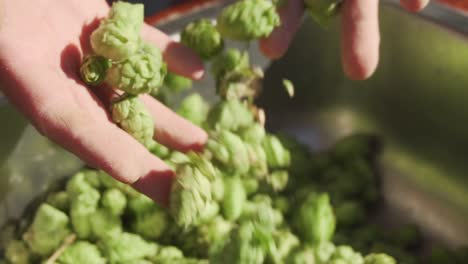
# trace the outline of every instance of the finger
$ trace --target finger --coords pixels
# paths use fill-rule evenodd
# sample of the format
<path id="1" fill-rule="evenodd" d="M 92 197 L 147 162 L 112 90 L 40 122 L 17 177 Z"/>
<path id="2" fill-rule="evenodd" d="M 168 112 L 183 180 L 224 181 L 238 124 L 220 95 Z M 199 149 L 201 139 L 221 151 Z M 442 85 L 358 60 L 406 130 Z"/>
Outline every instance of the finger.
<path id="1" fill-rule="evenodd" d="M 206 132 L 180 116 L 164 105 L 149 95 L 139 96 L 151 114 L 155 125 L 155 140 L 169 148 L 184 152 L 191 150 L 196 151 L 200 151 L 203 147 L 208 137 Z M 112 99 L 118 96 L 119 92 L 106 86 L 102 86 L 96 92 L 101 100 L 107 105 L 109 106 Z"/>
<path id="2" fill-rule="evenodd" d="M 341 33 L 342 43 L 342 59 L 345 72 L 351 79 L 360 80 L 369 78 L 376 70 L 379 58 L 379 49 L 380 39 L 378 21 L 378 0 L 347 0 L 343 2 L 342 19 L 342 29 Z"/>
<path id="3" fill-rule="evenodd" d="M 202 62 L 198 56 L 193 51 L 170 38 L 162 32 L 153 27 L 145 24 L 142 31 L 143 37 L 161 49 L 165 60 L 168 64 L 169 70 L 173 72 L 195 80 L 198 80 L 202 78 L 204 74 L 204 67 Z"/>
<path id="4" fill-rule="evenodd" d="M 206 132 L 185 119 L 181 117 L 161 103 L 150 96 L 145 95 L 140 97 L 148 108 L 152 115 L 155 123 L 155 136 L 157 141 L 169 147 L 170 148 L 185 152 L 189 150 L 193 150 L 197 151 L 201 150 L 208 137 Z"/>
<path id="5" fill-rule="evenodd" d="M 275 59 L 279 58 L 285 54 L 295 34 L 299 27 L 301 21 L 304 8 L 302 0 L 290 0 L 286 2 L 286 6 L 278 10 L 281 20 L 281 25 L 275 29 L 269 37 L 260 40 L 259 44 L 261 50 L 263 54 L 269 58 Z"/>
<path id="6" fill-rule="evenodd" d="M 401 4 L 402 5 L 409 11 L 413 12 L 417 12 L 423 9 L 429 2 L 429 0 L 400 0 Z"/>
<path id="7" fill-rule="evenodd" d="M 8 78 L 11 85 L 6 86 L 16 89 L 5 89 L 7 95 L 10 99 L 31 121 L 41 134 L 62 146 L 91 166 L 105 171 L 110 175 L 122 182 L 132 184 L 138 190 L 147 195 L 161 205 L 167 205 L 172 181 L 174 175 L 168 166 L 148 151 L 138 142 L 125 132 L 114 124 L 103 114 L 104 110 L 98 108 L 99 102 L 90 97 L 87 90 L 80 86 L 62 93 L 52 92 L 62 89 L 45 89 L 29 90 L 24 88 L 27 84 Z M 68 82 L 53 81 L 60 87 L 67 87 Z M 38 81 L 39 87 L 44 84 L 39 76 Z M 144 187 L 149 183 L 153 184 L 152 188 Z M 57 93 L 61 96 L 53 96 Z"/>

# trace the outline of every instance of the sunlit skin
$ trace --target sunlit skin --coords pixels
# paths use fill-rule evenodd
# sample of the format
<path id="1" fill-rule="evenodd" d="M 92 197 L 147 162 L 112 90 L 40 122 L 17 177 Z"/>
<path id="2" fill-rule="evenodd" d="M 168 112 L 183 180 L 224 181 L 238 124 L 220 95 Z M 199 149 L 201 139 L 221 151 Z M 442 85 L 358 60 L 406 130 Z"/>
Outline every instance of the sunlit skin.
<path id="1" fill-rule="evenodd" d="M 90 90 L 79 80 L 78 71 L 82 56 L 90 50 L 88 38 L 101 19 L 107 15 L 109 7 L 105 0 L 69 0 L 65 1 L 43 0 L 30 1 L 22 0 L 3 0 L 1 4 L 0 53 L 0 81 L 2 90 L 14 106 L 23 113 L 42 134 L 57 142 L 92 166 L 106 171 L 118 180 L 129 183 L 161 204 L 167 204 L 173 174 L 165 164 L 124 131 L 111 122 L 107 109 L 112 92 L 106 87 Z M 142 98 L 153 115 L 155 123 L 155 136 L 158 141 L 170 147 L 181 150 L 201 147 L 208 137 L 204 131 L 178 116 L 162 104 L 148 96 Z M 170 70 L 193 79 L 201 78 L 204 70 L 200 59 L 193 53 L 154 28 L 146 25 L 142 31 L 143 37 L 161 49 L 168 64 Z"/>
<path id="2" fill-rule="evenodd" d="M 109 7 L 105 0 L 70 0 L 64 1 L 42 0 L 29 1 L 23 0 L 0 0 L 0 87 L 11 103 L 29 119 L 39 132 L 67 149 L 92 166 L 104 170 L 120 181 L 128 183 L 160 204 L 167 205 L 171 184 L 174 174 L 166 164 L 149 152 L 133 138 L 111 122 L 107 108 L 113 93 L 109 87 L 101 87 L 90 90 L 79 80 L 78 69 L 83 55 L 90 51 L 88 37 L 108 11 Z M 379 55 L 378 0 L 346 0 L 343 5 L 342 22 L 342 55 L 344 70 L 350 78 L 358 80 L 369 78 L 377 67 Z M 155 124 L 155 137 L 158 142 L 177 150 L 201 149 L 207 139 L 207 133 L 174 113 L 159 102 L 148 96 L 141 96 L 153 116 Z M 143 38 L 160 48 L 171 71 L 195 80 L 200 79 L 204 73 L 203 64 L 195 54 L 152 27 L 145 25 L 142 31 Z M 304 9 L 302 0 L 289 0 L 287 5 L 280 10 L 282 25 L 273 32 L 271 36 L 260 41 L 260 47 L 264 54 L 273 59 L 281 57 L 286 51 L 299 25 Z M 417 11 L 423 8 L 430 0 L 402 0 L 402 4 L 410 11 Z"/>
<path id="3" fill-rule="evenodd" d="M 378 21 L 378 0 L 344 0 L 341 12 L 341 38 L 342 60 L 343 68 L 348 77 L 355 80 L 363 80 L 371 77 L 377 67 L 379 59 L 379 49 L 380 41 Z M 280 9 L 281 25 L 268 38 L 261 40 L 260 47 L 263 53 L 269 58 L 276 59 L 284 55 L 300 24 L 304 8 L 303 0 L 289 0 L 285 6 Z M 419 11 L 427 5 L 430 0 L 401 0 L 401 4 L 408 10 L 414 12 Z"/>

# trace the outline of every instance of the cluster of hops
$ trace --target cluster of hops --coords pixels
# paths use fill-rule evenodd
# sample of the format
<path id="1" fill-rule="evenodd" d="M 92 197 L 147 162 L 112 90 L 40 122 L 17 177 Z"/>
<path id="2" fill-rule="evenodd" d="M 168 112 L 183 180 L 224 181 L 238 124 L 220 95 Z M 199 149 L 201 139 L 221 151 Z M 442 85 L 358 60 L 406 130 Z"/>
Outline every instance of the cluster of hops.
<path id="1" fill-rule="evenodd" d="M 144 8 L 142 4 L 134 4 L 118 1 L 113 4 L 108 16 L 102 21 L 97 29 L 89 36 L 93 53 L 85 55 L 80 71 L 81 79 L 88 85 L 95 86 L 105 83 L 111 87 L 124 93 L 111 106 L 112 120 L 146 147 L 150 146 L 153 135 L 154 124 L 148 111 L 137 96 L 143 94 L 157 94 L 163 85 L 167 70 L 166 64 L 163 60 L 161 51 L 157 47 L 142 40 L 140 35 L 144 20 Z"/>
<path id="2" fill-rule="evenodd" d="M 119 2 L 114 3 L 109 15 L 90 37 L 94 53 L 87 56 L 81 68 L 82 80 L 93 86 L 105 82 L 126 93 L 111 105 L 112 118 L 117 124 L 170 166 L 177 174 L 172 186 L 168 211 L 159 207 L 149 198 L 100 171 L 85 169 L 75 174 L 60 188 L 51 190 L 30 218 L 6 227 L 0 237 L 0 246 L 5 248 L 5 261 L 0 259 L 1 264 L 51 263 L 64 264 L 176 263 L 181 264 L 380 264 L 417 263 L 417 259 L 408 252 L 421 245 L 421 237 L 417 228 L 411 225 L 385 232 L 370 223 L 371 210 L 380 204 L 379 180 L 374 167 L 374 159 L 378 149 L 374 138 L 364 135 L 352 135 L 340 141 L 329 151 L 311 154 L 307 147 L 290 137 L 265 131 L 265 113 L 253 103 L 260 91 L 262 72 L 250 64 L 248 53 L 234 49 L 224 50 L 224 39 L 251 40 L 266 36 L 280 23 L 273 3 L 267 0 L 241 0 L 221 11 L 216 25 L 204 19 L 190 23 L 183 32 L 182 42 L 193 49 L 203 58 L 212 62 L 211 69 L 220 101 L 210 105 L 198 94 L 189 94 L 175 111 L 208 132 L 209 138 L 204 151 L 183 153 L 168 149 L 153 140 L 153 119 L 137 96 L 145 92 L 157 96 L 160 86 L 166 96 L 179 94 L 191 86 L 191 80 L 169 73 L 166 79 L 166 68 L 159 50 L 140 39 L 139 35 L 143 22 L 143 6 Z M 461 251 L 454 254 L 440 249 L 434 252 L 428 263 L 463 263 L 467 255 Z M 310 0 L 307 5 L 311 11 L 328 15 L 336 11 L 338 1 Z M 292 84 L 287 81 L 288 91 L 292 94 Z"/>

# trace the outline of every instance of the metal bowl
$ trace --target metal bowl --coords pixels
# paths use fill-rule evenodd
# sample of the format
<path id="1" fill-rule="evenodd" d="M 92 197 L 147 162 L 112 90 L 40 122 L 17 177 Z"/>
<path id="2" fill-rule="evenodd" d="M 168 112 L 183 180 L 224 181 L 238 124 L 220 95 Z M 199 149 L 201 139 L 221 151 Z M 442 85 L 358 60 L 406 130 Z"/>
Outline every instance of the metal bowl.
<path id="1" fill-rule="evenodd" d="M 313 150 L 324 149 L 341 137 L 356 132 L 375 133 L 383 142 L 384 148 L 379 160 L 383 177 L 385 204 L 380 217 L 387 225 L 410 221 L 418 224 L 430 240 L 443 242 L 453 246 L 468 245 L 468 146 L 468 44 L 465 36 L 468 32 L 467 16 L 437 4 L 431 4 L 425 11 L 418 15 L 406 13 L 392 1 L 383 1 L 380 7 L 381 33 L 381 60 L 377 72 L 370 80 L 357 82 L 348 80 L 341 70 L 337 20 L 326 31 L 306 18 L 285 58 L 272 63 L 261 56 L 255 44 L 249 47 L 253 62 L 265 68 L 266 74 L 264 92 L 258 103 L 267 109 L 267 126 L 273 131 L 283 131 L 296 136 Z M 0 204 L 0 226 L 9 218 L 19 217 L 24 211 L 28 203 L 46 189 L 53 181 L 68 176 L 83 166 L 82 162 L 38 134 L 34 128 L 4 100 L 0 99 Z M 216 3 L 181 16 L 160 21 L 156 26 L 176 38 L 179 31 L 187 22 L 200 17 L 214 17 L 224 3 Z M 210 99 L 214 98 L 213 81 L 208 77 L 195 85 L 195 89 Z M 288 78 L 296 84 L 296 97 L 289 99 L 281 84 L 282 78 Z"/>

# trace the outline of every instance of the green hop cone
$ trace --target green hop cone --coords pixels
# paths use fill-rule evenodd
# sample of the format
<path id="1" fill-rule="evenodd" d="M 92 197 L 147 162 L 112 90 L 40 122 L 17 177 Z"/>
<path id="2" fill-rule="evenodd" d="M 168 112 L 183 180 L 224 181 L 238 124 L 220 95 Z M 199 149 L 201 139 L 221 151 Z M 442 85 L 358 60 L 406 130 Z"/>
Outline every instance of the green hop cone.
<path id="1" fill-rule="evenodd" d="M 245 128 L 240 131 L 241 138 L 246 142 L 250 143 L 251 144 L 261 144 L 263 139 L 266 135 L 265 128 L 261 125 L 257 123 L 255 123 L 250 126 Z"/>
<path id="2" fill-rule="evenodd" d="M 165 212 L 158 208 L 154 208 L 146 212 L 136 215 L 136 219 L 132 224 L 132 228 L 135 233 L 139 234 L 148 239 L 157 239 L 163 234 L 169 223 L 169 220 Z"/>
<path id="3" fill-rule="evenodd" d="M 212 197 L 211 193 L 212 189 L 210 180 L 214 180 L 214 175 L 209 175 L 208 171 L 201 168 L 201 163 L 192 161 L 188 163 L 178 165 L 176 171 L 176 178 L 172 185 L 170 203 L 170 213 L 178 225 L 179 226 L 185 229 L 198 224 L 200 220 L 203 216 L 204 212 L 212 201 Z"/>
<path id="4" fill-rule="evenodd" d="M 140 46 L 140 35 L 141 27 L 143 24 L 144 12 L 142 4 L 132 4 L 124 3 L 119 1 L 119 2 L 113 4 L 108 17 L 102 21 L 97 29 L 90 35 L 91 46 L 94 52 L 99 55 L 116 62 L 124 60 L 137 52 Z"/>
<path id="5" fill-rule="evenodd" d="M 250 168 L 249 155 L 247 147 L 240 138 L 235 134 L 227 130 L 223 130 L 218 133 L 214 134 L 213 138 L 208 140 L 207 144 L 207 148 L 212 154 L 215 159 L 225 166 L 226 171 L 231 171 L 238 174 L 243 174 L 248 172 Z"/>
<path id="6" fill-rule="evenodd" d="M 219 31 L 224 38 L 242 41 L 246 41 L 258 39 L 270 35 L 274 28 L 280 25 L 280 18 L 273 3 L 267 0 L 240 0 L 224 9 L 219 15 L 217 19 L 217 27 Z"/>
<path id="7" fill-rule="evenodd" d="M 123 214 L 127 204 L 127 199 L 124 193 L 115 187 L 104 192 L 102 196 L 102 206 L 107 209 L 111 213 L 116 216 L 120 216 Z"/>
<path id="8" fill-rule="evenodd" d="M 113 121 L 129 134 L 146 147 L 150 147 L 152 143 L 153 139 L 154 131 L 154 123 L 152 118 L 150 114 L 142 102 L 137 98 L 139 97 L 130 96 L 114 103 L 111 107 L 112 117 Z"/>
<path id="9" fill-rule="evenodd" d="M 65 249 L 65 250 L 60 256 L 58 260 L 59 264 L 78 264 L 82 263 L 91 264 L 105 264 L 106 260 L 101 254 L 97 246 L 85 241 L 77 241 Z"/>
<path id="10" fill-rule="evenodd" d="M 273 192 L 277 192 L 281 191 L 285 189 L 288 183 L 289 175 L 287 171 L 283 170 L 279 170 L 273 172 L 267 176 L 266 181 L 269 187 Z"/>
<path id="11" fill-rule="evenodd" d="M 330 264 L 364 264 L 364 259 L 360 253 L 356 252 L 349 246 L 338 246 L 335 251 L 331 257 L 329 261 Z"/>
<path id="12" fill-rule="evenodd" d="M 230 100 L 228 101 L 222 101 L 214 106 L 209 112 L 207 119 L 207 124 L 210 129 L 217 130 L 221 130 L 225 129 L 233 131 L 247 127 L 254 123 L 254 117 L 252 113 L 245 104 L 238 100 Z"/>
<path id="13" fill-rule="evenodd" d="M 366 256 L 365 255 L 364 262 L 366 264 L 397 264 L 396 260 L 392 257 L 386 254 L 382 253 L 373 253 Z"/>
<path id="14" fill-rule="evenodd" d="M 115 1 L 112 5 L 112 7 L 109 13 L 108 18 L 109 20 L 120 21 L 130 26 L 132 26 L 136 29 L 140 29 L 143 25 L 144 21 L 144 4 L 134 4 L 122 1 Z"/>
<path id="15" fill-rule="evenodd" d="M 344 0 L 304 0 L 307 9 L 312 18 L 321 26 L 326 26 L 329 22 L 330 18 L 338 14 L 341 4 Z"/>
<path id="16" fill-rule="evenodd" d="M 192 80 L 183 76 L 171 72 L 167 72 L 167 73 L 164 79 L 164 87 L 166 87 L 170 92 L 175 93 L 180 93 L 188 89 L 192 86 Z"/>
<path id="17" fill-rule="evenodd" d="M 225 183 L 223 204 L 223 212 L 226 219 L 233 221 L 240 217 L 242 213 L 243 207 L 247 199 L 247 195 L 240 177 L 232 176 L 234 177 L 226 177 L 224 181 Z"/>
<path id="18" fill-rule="evenodd" d="M 207 60 L 212 58 L 222 51 L 224 46 L 224 42 L 221 35 L 211 21 L 207 19 L 199 19 L 199 20 L 189 23 L 183 30 L 181 34 L 181 43 L 192 49 L 202 58 Z"/>
<path id="19" fill-rule="evenodd" d="M 100 84 L 105 80 L 107 73 L 108 69 L 112 66 L 112 61 L 104 57 L 95 55 L 85 56 L 83 63 L 80 67 L 80 75 L 81 79 L 85 84 L 89 85 L 96 86 Z"/>
<path id="20" fill-rule="evenodd" d="M 177 111 L 178 114 L 190 121 L 194 124 L 200 126 L 204 123 L 207 117 L 209 109 L 209 105 L 203 98 L 199 93 L 195 93 L 186 97 L 181 103 Z"/>
<path id="21" fill-rule="evenodd" d="M 215 79 L 215 80 L 219 80 L 224 77 L 227 73 L 232 72 L 239 72 L 249 68 L 250 66 L 249 60 L 249 56 L 247 52 L 242 52 L 238 50 L 233 48 L 229 48 L 223 53 L 217 56 L 213 61 L 211 67 L 211 72 Z"/>
<path id="22" fill-rule="evenodd" d="M 99 209 L 91 215 L 90 214 L 89 221 L 94 238 L 95 237 L 102 239 L 113 239 L 117 237 L 122 231 L 122 224 L 120 216 L 114 214 L 108 210 L 104 209 Z"/>
<path id="23" fill-rule="evenodd" d="M 90 218 L 96 211 L 98 207 L 98 203 L 100 198 L 100 194 L 96 189 L 91 189 L 91 190 L 81 193 L 72 199 L 71 204 L 70 212 L 71 222 L 73 229 L 79 238 L 88 238 L 92 236 L 92 226 L 90 222 Z"/>
<path id="24" fill-rule="evenodd" d="M 304 246 L 304 247 L 297 248 L 291 252 L 288 256 L 285 261 L 286 264 L 315 264 L 320 263 L 322 262 L 317 262 L 315 259 L 314 249 L 308 246 Z"/>
<path id="25" fill-rule="evenodd" d="M 280 211 L 273 208 L 272 201 L 270 197 L 266 195 L 257 194 L 253 197 L 251 201 L 245 202 L 242 214 L 240 218 L 240 222 L 248 222 L 252 221 L 261 225 L 265 228 L 272 230 L 283 222 L 283 216 Z"/>
<path id="26" fill-rule="evenodd" d="M 157 253 L 158 247 L 156 244 L 148 242 L 139 236 L 138 235 L 124 232 L 118 236 L 113 239 L 100 240 L 99 245 L 101 251 L 106 259 L 110 263 L 130 263 L 130 262 L 153 256 Z"/>
<path id="27" fill-rule="evenodd" d="M 12 240 L 7 246 L 5 250 L 5 256 L 9 263 L 16 264 L 29 264 L 31 260 L 31 254 L 28 249 L 26 244 L 22 241 L 16 240 Z"/>
<path id="28" fill-rule="evenodd" d="M 291 156 L 289 151 L 283 146 L 281 142 L 276 136 L 272 135 L 267 135 L 263 140 L 263 146 L 266 154 L 267 160 L 269 167 L 274 168 L 280 168 L 289 167 L 291 160 Z"/>
<path id="29" fill-rule="evenodd" d="M 287 230 L 279 230 L 274 233 L 274 238 L 277 251 L 273 252 L 269 252 L 269 257 L 273 260 L 283 260 L 296 248 L 300 245 L 300 241 L 299 240 L 294 234 Z"/>
<path id="30" fill-rule="evenodd" d="M 313 245 L 329 241 L 332 239 L 335 230 L 336 222 L 332 206 L 331 206 L 329 197 L 327 193 L 309 193 L 303 202 L 298 207 L 294 216 L 293 224 L 298 234 L 302 236 L 303 240 Z"/>
<path id="31" fill-rule="evenodd" d="M 71 232 L 68 227 L 69 223 L 69 219 L 66 214 L 49 205 L 44 202 L 39 208 L 30 227 L 23 236 L 24 240 L 33 253 L 43 256 L 47 256 L 53 252 Z"/>
<path id="32" fill-rule="evenodd" d="M 65 191 L 58 191 L 60 192 L 55 192 L 48 195 L 46 201 L 47 203 L 56 208 L 60 210 L 65 212 L 68 211 L 70 204 L 70 198 L 67 192 Z"/>
<path id="33" fill-rule="evenodd" d="M 106 83 L 113 87 L 134 95 L 145 93 L 150 93 L 155 94 L 163 84 L 165 76 L 167 72 L 167 67 L 163 60 L 161 52 L 158 48 L 153 45 L 144 42 L 141 49 L 137 52 L 128 57 L 129 58 L 119 63 L 115 63 L 108 71 L 106 78 Z"/>
<path id="34" fill-rule="evenodd" d="M 226 243 L 223 248 L 211 256 L 210 257 L 210 263 L 215 264 L 224 264 L 228 259 L 230 264 L 243 264 L 247 263 L 252 264 L 261 264 L 265 261 L 269 244 L 274 243 L 273 237 L 261 226 L 251 222 L 247 222 L 242 224 L 230 232 L 229 243 Z"/>

